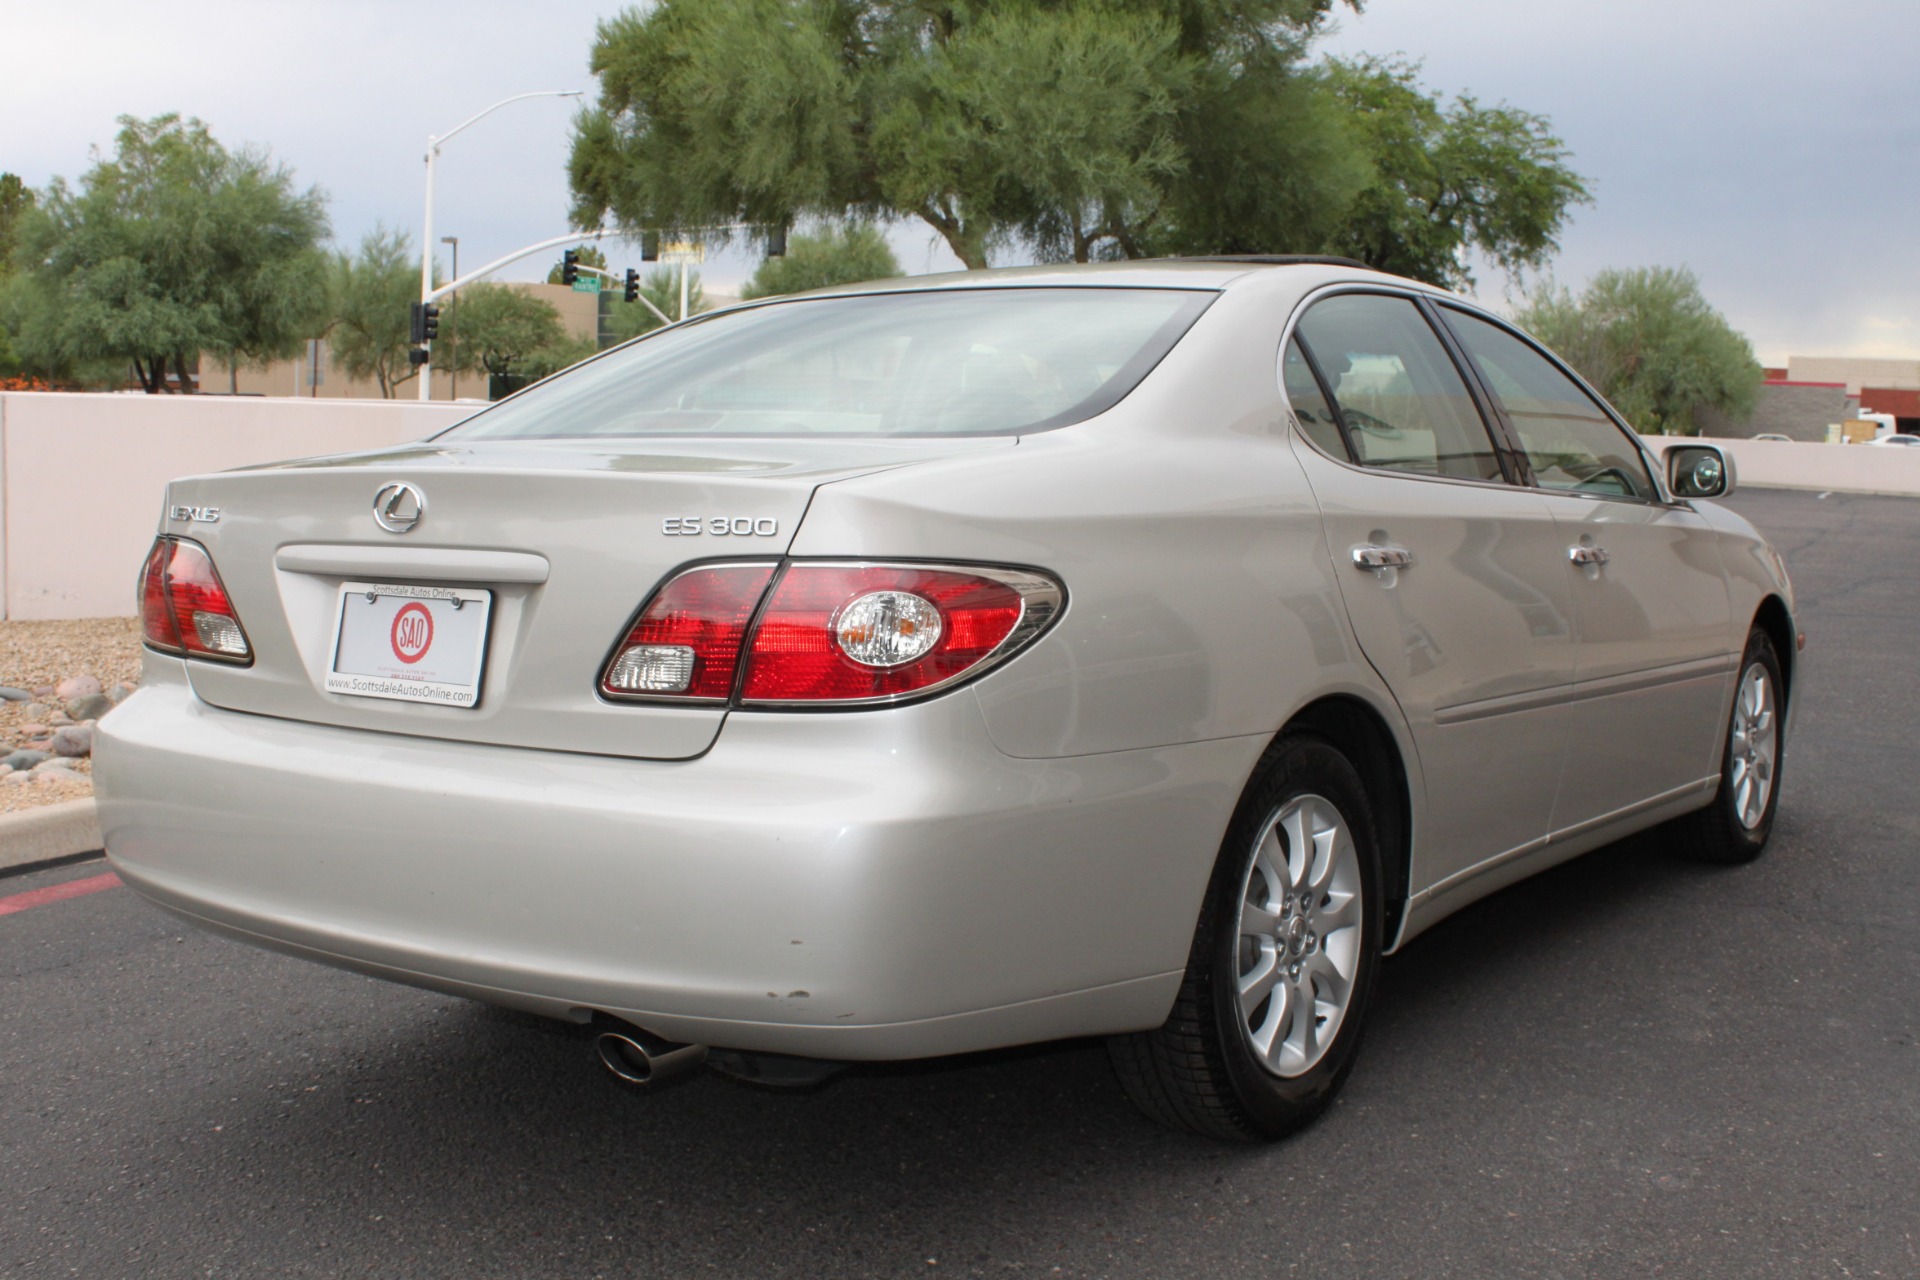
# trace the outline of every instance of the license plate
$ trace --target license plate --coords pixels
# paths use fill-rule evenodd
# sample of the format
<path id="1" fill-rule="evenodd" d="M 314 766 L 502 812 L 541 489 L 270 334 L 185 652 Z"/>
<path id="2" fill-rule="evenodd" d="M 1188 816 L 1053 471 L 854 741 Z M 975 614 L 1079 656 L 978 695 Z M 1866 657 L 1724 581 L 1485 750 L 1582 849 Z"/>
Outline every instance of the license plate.
<path id="1" fill-rule="evenodd" d="M 329 693 L 467 707 L 476 706 L 483 672 L 491 592 L 477 589 L 349 582 L 341 588 L 332 655 L 325 686 Z"/>

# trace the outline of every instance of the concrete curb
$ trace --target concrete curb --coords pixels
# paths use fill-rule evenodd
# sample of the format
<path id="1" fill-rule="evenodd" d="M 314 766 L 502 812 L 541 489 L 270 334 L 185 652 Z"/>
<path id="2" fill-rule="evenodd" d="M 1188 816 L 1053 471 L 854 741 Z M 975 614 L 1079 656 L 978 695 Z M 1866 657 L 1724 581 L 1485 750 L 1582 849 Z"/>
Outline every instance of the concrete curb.
<path id="1" fill-rule="evenodd" d="M 16 813 L 0 815 L 0 871 L 99 850 L 103 844 L 94 798 L 82 798 Z"/>

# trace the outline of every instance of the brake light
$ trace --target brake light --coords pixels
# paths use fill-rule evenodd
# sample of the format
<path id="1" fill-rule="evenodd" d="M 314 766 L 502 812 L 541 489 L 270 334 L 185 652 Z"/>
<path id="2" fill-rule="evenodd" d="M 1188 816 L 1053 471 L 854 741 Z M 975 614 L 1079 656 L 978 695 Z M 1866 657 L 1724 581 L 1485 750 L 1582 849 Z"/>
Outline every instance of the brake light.
<path id="1" fill-rule="evenodd" d="M 147 645 L 163 651 L 242 664 L 251 661 L 250 647 L 234 608 L 206 550 L 196 542 L 164 536 L 157 539 L 143 567 L 139 596 L 143 635 Z"/>
<path id="2" fill-rule="evenodd" d="M 753 632 L 741 697 L 743 705 L 889 702 L 943 688 L 1000 662 L 1036 637 L 1057 612 L 1063 595 L 1057 582 L 1027 571 L 916 565 L 791 564 L 777 584 Z"/>
<path id="3" fill-rule="evenodd" d="M 934 692 L 987 670 L 1035 640 L 1062 607 L 1063 591 L 1057 580 L 1034 572 L 993 567 L 805 562 L 788 564 L 775 581 L 774 564 L 696 566 L 672 578 L 643 610 L 601 674 L 601 692 L 609 698 L 726 701 L 748 706 L 883 704 Z"/>
<path id="4" fill-rule="evenodd" d="M 701 566 L 681 573 L 660 589 L 634 622 L 601 675 L 601 693 L 612 698 L 671 698 L 677 700 L 726 701 L 731 695 L 750 620 L 776 567 L 770 563 Z"/>

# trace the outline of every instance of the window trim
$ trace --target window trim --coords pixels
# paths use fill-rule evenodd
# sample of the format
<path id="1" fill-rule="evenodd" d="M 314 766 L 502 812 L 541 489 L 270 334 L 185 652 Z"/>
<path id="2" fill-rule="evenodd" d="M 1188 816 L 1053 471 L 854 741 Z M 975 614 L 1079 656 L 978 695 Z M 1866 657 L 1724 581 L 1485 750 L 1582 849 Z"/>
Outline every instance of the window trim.
<path id="1" fill-rule="evenodd" d="M 1416 289 L 1359 281 L 1337 282 L 1314 289 L 1297 301 L 1282 331 L 1272 374 L 1294 434 L 1323 458 L 1364 474 L 1409 480 L 1506 489 L 1532 488 L 1530 474 L 1522 471 L 1503 426 L 1490 416 L 1476 372 L 1461 366 L 1451 333 L 1436 324 L 1427 307 L 1428 295 Z M 1482 479 L 1395 470 L 1361 463 L 1356 455 L 1340 459 L 1320 447 L 1300 426 L 1296 412 L 1286 392 L 1284 362 L 1288 342 L 1297 338 L 1324 396 L 1333 409 L 1349 452 L 1354 450 L 1338 400 L 1330 393 L 1310 344 L 1298 332 L 1300 321 L 1311 307 L 1330 297 L 1353 294 L 1382 296 L 1408 300 L 1433 332 L 1469 392 L 1503 477 L 1499 479 Z"/>
<path id="2" fill-rule="evenodd" d="M 1596 389 L 1553 352 L 1512 323 L 1472 305 L 1449 298 L 1427 300 L 1440 326 L 1444 328 L 1484 389 L 1503 434 L 1507 436 L 1524 468 L 1529 486 L 1546 495 L 1677 508 L 1693 509 L 1691 504 L 1673 496 L 1666 487 L 1664 469 L 1638 435 Z M 1547 486 L 1539 483 L 1520 435 L 1469 349 L 1454 331 L 1444 312 L 1453 310 L 1489 324 L 1521 342 L 1569 380 L 1591 402 L 1622 436 L 1640 459 L 1653 485 L 1653 498 Z"/>
<path id="3" fill-rule="evenodd" d="M 1331 393 L 1328 383 L 1310 346 L 1301 334 L 1294 332 L 1289 334 L 1281 345 L 1280 387 L 1285 398 L 1285 364 L 1287 348 L 1296 345 L 1301 353 L 1306 367 L 1331 413 L 1336 429 L 1347 455 L 1344 461 L 1360 465 L 1350 430 L 1346 422 L 1344 412 Z M 1288 397 L 1287 404 L 1289 419 L 1293 426 L 1312 443 L 1319 447 L 1300 424 L 1298 412 Z"/>

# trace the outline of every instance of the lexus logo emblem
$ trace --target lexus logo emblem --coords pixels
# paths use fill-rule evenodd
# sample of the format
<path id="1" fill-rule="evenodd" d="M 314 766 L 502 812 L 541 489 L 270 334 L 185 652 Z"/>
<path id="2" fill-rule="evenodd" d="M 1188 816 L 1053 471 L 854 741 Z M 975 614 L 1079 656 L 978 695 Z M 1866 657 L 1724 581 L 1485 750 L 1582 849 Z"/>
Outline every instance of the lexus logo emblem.
<path id="1" fill-rule="evenodd" d="M 395 534 L 405 534 L 417 525 L 424 516 L 427 504 L 423 493 L 411 483 L 395 482 L 384 485 L 376 494 L 373 503 L 374 518 L 382 529 Z"/>

